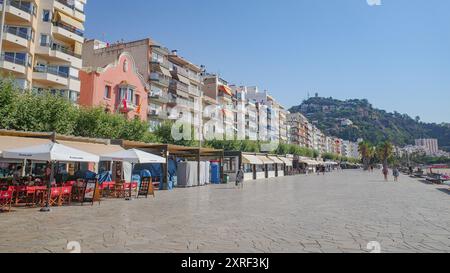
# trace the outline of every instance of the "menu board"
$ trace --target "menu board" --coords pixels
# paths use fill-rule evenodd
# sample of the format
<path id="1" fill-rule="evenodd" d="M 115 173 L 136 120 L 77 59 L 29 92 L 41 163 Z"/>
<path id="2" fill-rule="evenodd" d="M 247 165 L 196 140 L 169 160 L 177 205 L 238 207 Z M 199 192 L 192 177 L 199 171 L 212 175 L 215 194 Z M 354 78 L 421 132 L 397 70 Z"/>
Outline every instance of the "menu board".
<path id="1" fill-rule="evenodd" d="M 96 200 L 96 193 L 98 186 L 98 181 L 95 179 L 89 179 L 91 180 L 86 180 L 86 183 L 84 193 L 83 203 L 92 203 L 93 206 L 93 204 Z"/>
<path id="2" fill-rule="evenodd" d="M 143 178 L 139 188 L 138 195 L 138 197 L 143 196 L 147 198 L 149 194 L 154 196 L 154 191 L 153 187 L 152 180 L 151 178 Z"/>

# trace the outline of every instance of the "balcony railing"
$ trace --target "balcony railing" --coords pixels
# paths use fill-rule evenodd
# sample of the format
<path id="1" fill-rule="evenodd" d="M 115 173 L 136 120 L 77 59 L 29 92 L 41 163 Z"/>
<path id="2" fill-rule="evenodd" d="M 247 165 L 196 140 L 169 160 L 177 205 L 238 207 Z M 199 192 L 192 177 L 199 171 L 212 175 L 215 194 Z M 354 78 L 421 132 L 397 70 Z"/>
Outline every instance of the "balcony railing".
<path id="1" fill-rule="evenodd" d="M 19 37 L 23 38 L 27 40 L 31 40 L 31 35 L 28 34 L 28 32 L 23 32 L 20 28 L 8 26 L 6 25 L 4 28 L 4 32 L 7 33 L 12 34 Z"/>
<path id="2" fill-rule="evenodd" d="M 60 45 L 56 43 L 41 43 L 41 46 L 48 47 L 52 50 L 61 52 L 80 59 L 83 57 L 81 55 L 76 53 L 72 50 L 64 46 Z"/>
<path id="3" fill-rule="evenodd" d="M 188 85 L 176 80 L 173 80 L 173 78 L 170 82 L 170 89 L 173 90 L 177 91 L 177 90 L 188 93 L 189 92 L 188 87 L 189 87 Z"/>
<path id="4" fill-rule="evenodd" d="M 6 4 L 14 7 L 31 15 L 36 15 L 36 9 L 34 8 L 34 4 L 31 2 L 22 1 L 6 0 L 6 3 Z M 3 5 L 3 3 L 5 0 L 0 0 L 0 5 Z M 25 4 L 26 3 L 28 4 Z"/>
<path id="5" fill-rule="evenodd" d="M 68 78 L 69 78 L 69 74 L 67 72 L 59 71 L 59 67 L 51 66 L 43 67 L 37 66 L 39 67 L 34 67 L 33 71 L 36 72 L 43 73 L 47 73 L 61 77 Z"/>
<path id="6" fill-rule="evenodd" d="M 189 86 L 188 89 L 189 93 L 198 97 L 201 96 L 201 92 L 200 91 L 197 87 L 191 86 Z"/>
<path id="7" fill-rule="evenodd" d="M 161 84 L 167 86 L 169 86 L 170 82 L 169 80 L 165 78 L 162 74 L 156 73 L 151 73 L 150 78 L 151 81 L 160 83 Z"/>
<path id="8" fill-rule="evenodd" d="M 55 0 L 58 2 L 68 7 L 73 10 L 75 10 L 79 12 L 84 14 L 84 11 L 79 9 L 73 4 L 66 0 Z"/>
<path id="9" fill-rule="evenodd" d="M 189 78 L 189 74 L 187 70 L 183 68 L 173 64 L 172 67 L 172 71 L 174 71 L 174 72 L 183 76 L 187 78 Z"/>
<path id="10" fill-rule="evenodd" d="M 183 106 L 191 108 L 194 108 L 194 103 L 190 101 L 184 100 L 186 99 L 176 98 L 172 98 L 168 101 L 173 104 L 177 104 L 179 106 Z"/>
<path id="11" fill-rule="evenodd" d="M 26 66 L 26 60 L 24 59 L 18 58 L 14 56 L 7 55 L 3 53 L 0 56 L 0 60 L 3 61 L 5 61 L 13 63 L 24 66 Z"/>
<path id="12" fill-rule="evenodd" d="M 73 27 L 60 22 L 54 22 L 53 25 L 57 27 L 60 27 L 66 30 L 79 36 L 84 37 L 84 32 L 78 29 Z"/>

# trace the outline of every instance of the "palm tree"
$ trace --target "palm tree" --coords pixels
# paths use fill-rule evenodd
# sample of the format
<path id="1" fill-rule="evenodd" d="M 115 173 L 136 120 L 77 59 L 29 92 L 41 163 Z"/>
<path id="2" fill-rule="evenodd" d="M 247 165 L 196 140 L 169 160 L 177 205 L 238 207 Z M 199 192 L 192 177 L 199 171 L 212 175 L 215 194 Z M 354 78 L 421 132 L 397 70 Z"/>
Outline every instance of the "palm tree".
<path id="1" fill-rule="evenodd" d="M 388 162 L 391 157 L 392 159 L 394 149 L 392 144 L 390 142 L 386 141 L 386 142 L 380 144 L 377 148 L 377 155 L 378 157 L 381 161 L 383 165 L 383 169 L 386 170 L 388 169 Z"/>
<path id="2" fill-rule="evenodd" d="M 369 168 L 369 165 L 371 160 L 373 156 L 373 150 L 371 145 L 367 142 L 363 142 L 359 143 L 359 151 L 362 157 L 363 164 L 364 166 L 364 170 L 366 170 L 366 172 Z"/>

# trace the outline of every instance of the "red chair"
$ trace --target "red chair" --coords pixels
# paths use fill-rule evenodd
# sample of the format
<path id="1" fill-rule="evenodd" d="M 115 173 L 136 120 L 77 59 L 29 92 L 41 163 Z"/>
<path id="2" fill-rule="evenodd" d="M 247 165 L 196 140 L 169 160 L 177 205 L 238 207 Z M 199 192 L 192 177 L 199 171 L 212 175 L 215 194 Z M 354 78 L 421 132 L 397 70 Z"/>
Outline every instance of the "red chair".
<path id="1" fill-rule="evenodd" d="M 49 201 L 49 205 L 51 206 L 55 205 L 60 206 L 61 204 L 61 189 L 63 188 L 57 187 L 53 187 L 52 189 L 51 187 L 51 192 Z"/>
<path id="2" fill-rule="evenodd" d="M 61 190 L 60 201 L 60 205 L 68 204 L 69 205 L 71 204 L 72 196 L 72 186 L 65 186 L 67 187 L 62 187 Z"/>
<path id="3" fill-rule="evenodd" d="M 7 190 L 9 191 L 0 191 L 0 210 L 1 212 L 8 211 L 8 213 L 11 209 L 11 207 L 13 199 L 13 191 Z"/>

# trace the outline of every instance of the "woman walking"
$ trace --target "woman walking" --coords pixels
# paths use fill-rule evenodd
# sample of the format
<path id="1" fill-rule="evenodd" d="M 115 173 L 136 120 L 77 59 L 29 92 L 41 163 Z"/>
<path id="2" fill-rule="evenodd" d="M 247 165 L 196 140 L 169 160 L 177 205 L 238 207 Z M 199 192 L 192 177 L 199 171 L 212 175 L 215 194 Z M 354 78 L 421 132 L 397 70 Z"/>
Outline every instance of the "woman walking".
<path id="1" fill-rule="evenodd" d="M 238 172 L 236 178 L 236 187 L 238 187 L 242 189 L 243 189 L 244 172 L 243 168 L 240 168 Z"/>
<path id="2" fill-rule="evenodd" d="M 385 181 L 388 182 L 388 175 L 389 173 L 388 168 L 384 167 L 383 169 L 383 173 Z"/>
<path id="3" fill-rule="evenodd" d="M 398 182 L 398 180 L 400 173 L 397 167 L 396 166 L 393 170 L 394 181 L 397 182 Z"/>

